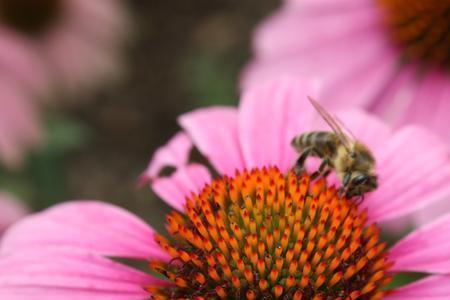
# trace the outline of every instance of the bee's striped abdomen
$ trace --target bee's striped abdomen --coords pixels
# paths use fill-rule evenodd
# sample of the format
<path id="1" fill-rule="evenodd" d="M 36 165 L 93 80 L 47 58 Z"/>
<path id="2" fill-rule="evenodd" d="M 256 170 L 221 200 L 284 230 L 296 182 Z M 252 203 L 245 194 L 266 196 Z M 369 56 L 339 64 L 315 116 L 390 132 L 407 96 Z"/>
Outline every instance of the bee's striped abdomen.
<path id="1" fill-rule="evenodd" d="M 314 131 L 310 132 L 307 132 L 298 136 L 293 139 L 291 144 L 298 153 L 302 153 L 305 149 L 310 148 L 314 151 L 312 154 L 317 156 L 322 157 L 326 156 L 331 157 L 336 153 L 336 147 L 338 146 L 339 142 L 336 136 L 333 132 L 325 131 Z"/>

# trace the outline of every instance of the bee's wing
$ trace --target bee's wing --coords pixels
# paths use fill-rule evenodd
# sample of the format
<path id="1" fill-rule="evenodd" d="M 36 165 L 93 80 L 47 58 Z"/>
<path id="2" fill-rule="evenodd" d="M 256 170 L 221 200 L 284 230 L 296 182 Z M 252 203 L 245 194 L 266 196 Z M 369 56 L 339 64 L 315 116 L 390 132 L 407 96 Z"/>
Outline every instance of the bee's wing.
<path id="1" fill-rule="evenodd" d="M 344 122 L 335 115 L 333 115 L 334 119 L 340 127 L 340 128 L 345 130 L 347 137 L 349 138 L 350 135 L 352 141 L 355 141 L 356 139 L 356 137 L 350 129 L 346 126 Z"/>
<path id="2" fill-rule="evenodd" d="M 344 126 L 341 126 L 342 122 L 335 118 L 322 107 L 317 101 L 312 98 L 308 96 L 309 101 L 311 102 L 313 106 L 331 128 L 348 152 L 351 152 L 351 147 L 352 141 L 347 134 L 345 134 L 343 130 Z"/>

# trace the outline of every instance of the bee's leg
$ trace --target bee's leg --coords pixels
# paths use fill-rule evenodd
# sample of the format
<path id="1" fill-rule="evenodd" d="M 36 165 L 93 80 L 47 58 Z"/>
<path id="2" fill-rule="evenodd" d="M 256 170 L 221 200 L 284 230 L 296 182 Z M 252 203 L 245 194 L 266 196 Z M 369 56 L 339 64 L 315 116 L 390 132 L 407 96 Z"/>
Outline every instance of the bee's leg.
<path id="1" fill-rule="evenodd" d="M 313 149 L 310 147 L 303 150 L 303 151 L 297 160 L 294 167 L 294 171 L 296 175 L 300 175 L 305 171 L 304 166 L 306 160 L 310 155 Z"/>
<path id="2" fill-rule="evenodd" d="M 349 185 L 349 184 L 351 177 L 352 173 L 350 172 L 348 172 L 344 174 L 342 185 L 338 190 L 338 194 L 339 198 L 344 198 L 342 197 L 346 196 Z"/>
<path id="3" fill-rule="evenodd" d="M 325 172 L 324 171 L 322 175 L 325 179 L 332 171 L 332 168 L 327 169 Z"/>
<path id="4" fill-rule="evenodd" d="M 325 177 L 331 172 L 332 171 L 328 168 L 325 168 L 330 166 L 330 162 L 328 158 L 325 158 L 320 165 L 318 170 L 311 174 L 311 180 L 313 180 L 320 176 Z M 326 176 L 325 175 L 326 173 Z"/>
<path id="5" fill-rule="evenodd" d="M 363 194 L 359 196 L 355 201 L 356 206 L 359 206 L 364 200 L 364 194 Z"/>
<path id="6" fill-rule="evenodd" d="M 348 191 L 348 187 L 350 187 L 346 184 L 342 184 L 344 185 L 342 186 L 338 189 L 338 196 L 340 199 L 344 197 L 346 197 Z"/>

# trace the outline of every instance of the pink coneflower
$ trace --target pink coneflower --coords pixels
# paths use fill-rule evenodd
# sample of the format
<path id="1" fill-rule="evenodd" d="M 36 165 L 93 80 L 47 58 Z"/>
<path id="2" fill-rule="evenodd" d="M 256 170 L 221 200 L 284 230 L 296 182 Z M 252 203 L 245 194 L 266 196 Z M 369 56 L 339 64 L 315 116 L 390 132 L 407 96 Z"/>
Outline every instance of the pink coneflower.
<path id="1" fill-rule="evenodd" d="M 445 275 L 450 269 L 448 234 L 450 225 L 449 215 L 411 234 L 389 249 L 380 236 L 380 229 L 376 223 L 402 216 L 433 200 L 449 193 L 450 166 L 448 160 L 448 148 L 430 133 L 417 127 L 407 127 L 393 132 L 378 119 L 360 111 L 344 112 L 338 114 L 358 136 L 372 148 L 378 161 L 379 189 L 365 198 L 365 209 L 361 209 L 351 200 L 338 198 L 334 187 L 327 185 L 325 178 L 311 182 L 307 174 L 298 178 L 290 169 L 296 157 L 289 145 L 291 138 L 300 132 L 316 128 L 316 115 L 306 98 L 310 91 L 302 84 L 283 81 L 246 92 L 239 108 L 217 107 L 202 109 L 181 116 L 180 123 L 184 130 L 156 152 L 142 180 L 150 180 L 157 193 L 176 210 L 166 217 L 170 239 L 164 238 L 138 218 L 120 208 L 102 202 L 80 201 L 61 204 L 26 219 L 12 227 L 3 238 L 0 250 L 0 298 L 13 300 L 80 299 L 229 299 L 412 299 L 411 294 L 418 298 L 445 299 L 450 291 L 450 276 Z M 402 271 L 427 273 L 431 276 L 387 293 L 385 288 L 395 274 Z M 193 142 L 220 175 L 215 180 L 205 166 L 187 161 Z M 159 278 L 124 264 L 124 258 L 141 261 L 151 270 L 160 274 Z M 167 166 L 176 167 L 175 173 L 162 178 L 157 174 Z M 411 139 L 418 135 L 425 139 Z"/>
<path id="2" fill-rule="evenodd" d="M 4 231 L 12 224 L 21 218 L 23 218 L 28 212 L 28 210 L 23 203 L 8 194 L 0 192 L 0 238 Z"/>
<path id="3" fill-rule="evenodd" d="M 328 106 L 340 107 L 356 105 L 367 108 L 389 119 L 397 124 L 413 122 L 423 124 L 450 139 L 450 129 L 448 118 L 450 111 L 450 0 L 410 1 L 398 0 L 285 0 L 281 9 L 262 24 L 256 32 L 254 43 L 255 58 L 244 74 L 244 86 L 256 83 L 285 74 L 296 74 L 302 76 L 317 76 L 324 80 L 325 88 L 324 100 Z"/>
<path id="4" fill-rule="evenodd" d="M 120 44 L 123 40 L 127 28 L 123 9 L 117 0 L 101 0 L 97 1 L 83 0 L 0 0 L 0 51 L 8 54 L 0 57 L 0 78 L 5 76 L 19 80 L 19 84 L 39 90 L 45 88 L 50 84 L 72 90 L 78 90 L 102 79 L 116 75 L 120 65 L 118 57 L 120 50 Z M 20 51 L 17 55 L 14 51 Z"/>

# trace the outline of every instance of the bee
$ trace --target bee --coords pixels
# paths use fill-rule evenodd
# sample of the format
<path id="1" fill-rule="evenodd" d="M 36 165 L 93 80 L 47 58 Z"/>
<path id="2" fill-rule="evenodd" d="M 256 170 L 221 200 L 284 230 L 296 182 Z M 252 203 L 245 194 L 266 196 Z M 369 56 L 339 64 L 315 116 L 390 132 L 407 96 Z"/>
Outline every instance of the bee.
<path id="1" fill-rule="evenodd" d="M 375 173 L 375 160 L 373 155 L 366 145 L 359 141 L 351 134 L 345 134 L 344 129 L 349 132 L 341 122 L 337 118 L 333 118 L 318 102 L 313 99 L 308 97 L 313 106 L 330 127 L 333 131 L 317 131 L 307 132 L 297 136 L 293 139 L 291 144 L 296 151 L 300 154 L 295 167 L 297 173 L 304 170 L 304 163 L 309 156 L 319 157 L 322 161 L 317 171 L 312 174 L 312 179 L 320 175 L 325 177 L 334 169 L 342 184 L 340 191 L 341 196 L 344 195 L 349 199 L 353 197 L 359 197 L 362 202 L 365 193 L 375 190 L 378 186 L 377 177 Z"/>

